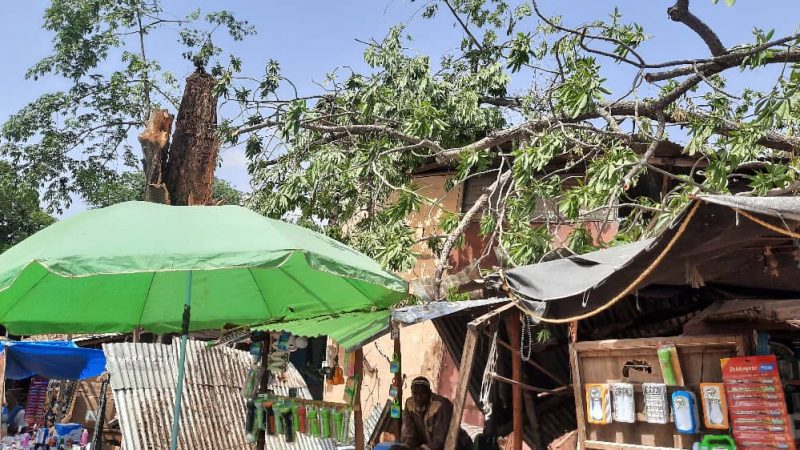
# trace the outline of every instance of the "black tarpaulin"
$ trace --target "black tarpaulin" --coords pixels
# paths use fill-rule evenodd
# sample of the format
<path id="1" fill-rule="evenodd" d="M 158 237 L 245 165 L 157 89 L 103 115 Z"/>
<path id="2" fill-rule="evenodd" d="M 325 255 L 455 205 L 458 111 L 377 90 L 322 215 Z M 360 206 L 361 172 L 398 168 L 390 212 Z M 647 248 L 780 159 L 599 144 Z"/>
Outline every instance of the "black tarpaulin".
<path id="1" fill-rule="evenodd" d="M 655 285 L 690 285 L 695 287 L 714 285 L 736 292 L 736 288 L 800 293 L 800 251 L 796 242 L 800 220 L 800 197 L 763 197 L 708 196 L 697 199 L 657 238 L 577 256 L 513 269 L 504 274 L 506 282 L 523 308 L 533 315 L 545 304 L 543 321 L 564 322 L 586 318 L 645 287 Z"/>

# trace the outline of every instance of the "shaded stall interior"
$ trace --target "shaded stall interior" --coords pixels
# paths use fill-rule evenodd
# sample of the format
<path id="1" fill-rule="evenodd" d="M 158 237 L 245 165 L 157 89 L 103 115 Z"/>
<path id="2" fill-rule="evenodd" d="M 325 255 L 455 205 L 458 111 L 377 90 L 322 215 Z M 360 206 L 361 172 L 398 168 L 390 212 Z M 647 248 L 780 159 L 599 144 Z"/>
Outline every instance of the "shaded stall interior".
<path id="1" fill-rule="evenodd" d="M 576 407 L 571 382 L 569 344 L 572 334 L 579 341 L 679 336 L 686 334 L 719 334 L 729 330 L 719 325 L 726 322 L 740 334 L 749 335 L 767 322 L 786 340 L 798 325 L 787 316 L 796 312 L 800 293 L 800 253 L 798 227 L 800 223 L 800 198 L 760 198 L 713 196 L 694 200 L 666 231 L 651 241 L 623 246 L 611 260 L 602 251 L 515 269 L 505 274 L 512 292 L 526 312 L 562 323 L 535 323 L 527 335 L 533 336 L 529 361 L 523 363 L 522 383 L 536 389 L 526 389 L 524 407 L 524 439 L 531 448 L 544 448 L 576 428 Z M 468 321 L 455 315 L 433 320 L 449 351 L 460 361 L 464 352 Z M 475 365 L 469 376 L 469 392 L 478 402 L 493 333 L 488 327 L 480 332 L 474 351 Z M 747 302 L 764 304 L 765 299 L 782 306 L 782 326 L 776 326 L 775 314 L 762 313 L 760 318 L 752 313 L 740 313 L 737 323 L 730 314 L 702 315 L 721 304 L 738 305 Z M 501 434 L 511 433 L 512 414 L 510 383 L 498 382 L 492 395 L 493 417 Z M 500 345 L 496 374 L 510 379 L 512 354 L 506 326 L 498 327 L 498 339 L 507 344 Z M 560 448 L 574 448 L 574 441 L 565 440 Z M 570 295 L 548 296 L 551 288 Z M 568 324 L 578 319 L 576 330 Z"/>

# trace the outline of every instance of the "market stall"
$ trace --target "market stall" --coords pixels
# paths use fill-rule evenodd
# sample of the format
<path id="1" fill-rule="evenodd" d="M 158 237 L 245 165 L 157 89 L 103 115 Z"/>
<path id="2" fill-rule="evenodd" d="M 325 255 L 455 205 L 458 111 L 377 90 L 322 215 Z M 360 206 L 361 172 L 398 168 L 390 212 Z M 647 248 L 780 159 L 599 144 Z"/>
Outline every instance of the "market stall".
<path id="1" fill-rule="evenodd" d="M 797 356 L 800 342 L 797 313 L 800 303 L 800 269 L 797 263 L 800 252 L 800 198 L 750 198 L 727 196 L 697 197 L 663 233 L 651 239 L 510 270 L 499 281 L 529 318 L 568 343 L 578 447 L 605 449 L 688 449 L 692 448 L 793 449 L 798 445 L 795 421 L 800 409 Z"/>
<path id="2" fill-rule="evenodd" d="M 105 372 L 106 362 L 102 351 L 82 348 L 69 341 L 3 341 L 0 347 L 0 358 L 3 377 L 3 382 L 0 386 L 0 392 L 5 391 L 6 380 L 22 380 L 33 379 L 22 392 L 4 396 L 8 400 L 4 415 L 5 419 L 1 427 L 3 449 L 30 448 L 38 444 L 49 448 L 71 448 L 75 445 L 85 448 L 89 442 L 88 432 L 80 423 L 60 423 L 56 415 L 58 406 L 48 389 L 49 381 L 75 381 L 97 377 Z M 24 411 L 25 421 L 15 419 Z M 9 424 L 14 432 L 9 434 Z"/>

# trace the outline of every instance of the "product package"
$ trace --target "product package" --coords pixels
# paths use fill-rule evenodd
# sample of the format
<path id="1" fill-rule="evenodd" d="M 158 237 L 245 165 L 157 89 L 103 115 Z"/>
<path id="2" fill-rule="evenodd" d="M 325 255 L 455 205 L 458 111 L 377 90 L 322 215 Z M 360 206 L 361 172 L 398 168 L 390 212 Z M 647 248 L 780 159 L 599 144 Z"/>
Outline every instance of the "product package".
<path id="1" fill-rule="evenodd" d="M 684 382 L 676 346 L 670 343 L 660 344 L 657 350 L 658 357 L 661 368 L 664 383 L 669 386 L 684 386 Z"/>
<path id="2" fill-rule="evenodd" d="M 734 441 L 731 436 L 725 435 L 705 435 L 702 440 L 699 446 L 699 450 L 735 450 L 736 448 Z"/>
<path id="3" fill-rule="evenodd" d="M 705 428 L 725 430 L 729 428 L 727 400 L 726 402 L 724 383 L 701 383 L 700 385 L 704 423 Z"/>
<path id="4" fill-rule="evenodd" d="M 772 355 L 729 358 L 722 360 L 722 374 L 730 417 L 730 423 L 734 439 L 739 448 L 776 448 L 794 450 L 795 446 L 790 420 L 786 406 L 776 358 Z"/>
<path id="5" fill-rule="evenodd" d="M 354 376 L 347 379 L 344 390 L 344 399 L 346 403 L 352 406 L 354 402 L 356 395 L 357 390 L 360 388 L 360 381 L 358 376 Z"/>
<path id="6" fill-rule="evenodd" d="M 674 391 L 671 397 L 674 420 L 677 431 L 682 434 L 695 434 L 699 432 L 699 417 L 698 410 L 694 393 L 684 390 Z"/>
<path id="7" fill-rule="evenodd" d="M 634 396 L 634 388 L 632 384 L 628 383 L 615 383 L 611 385 L 613 409 L 613 421 L 615 422 L 634 423 L 636 419 Z"/>
<path id="8" fill-rule="evenodd" d="M 643 388 L 644 404 L 645 421 L 649 423 L 660 424 L 666 424 L 669 419 L 669 408 L 667 398 L 667 392 L 666 385 L 662 383 L 643 383 L 642 388 Z"/>
<path id="9" fill-rule="evenodd" d="M 586 384 L 586 401 L 588 422 L 595 424 L 607 424 L 612 422 L 611 410 L 610 393 L 608 385 L 599 383 Z"/>

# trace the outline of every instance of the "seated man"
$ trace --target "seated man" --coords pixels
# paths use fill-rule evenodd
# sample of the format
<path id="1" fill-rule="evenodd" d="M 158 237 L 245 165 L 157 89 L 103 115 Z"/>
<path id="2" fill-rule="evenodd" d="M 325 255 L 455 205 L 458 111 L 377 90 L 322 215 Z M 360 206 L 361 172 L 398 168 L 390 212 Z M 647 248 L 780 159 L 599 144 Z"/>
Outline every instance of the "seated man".
<path id="1" fill-rule="evenodd" d="M 411 388 L 412 396 L 406 402 L 403 418 L 403 423 L 400 441 L 401 445 L 395 447 L 399 448 L 429 450 L 443 450 L 447 436 L 453 413 L 453 404 L 446 398 L 432 393 L 430 382 L 424 377 L 417 377 L 412 381 Z M 457 450 L 469 450 L 472 445 L 471 439 L 463 429 L 459 428 L 458 440 L 456 446 Z"/>

